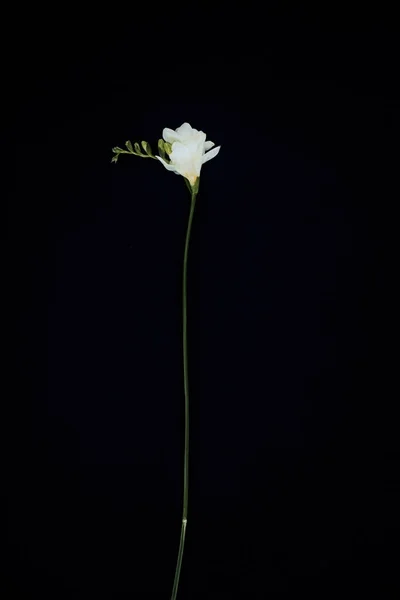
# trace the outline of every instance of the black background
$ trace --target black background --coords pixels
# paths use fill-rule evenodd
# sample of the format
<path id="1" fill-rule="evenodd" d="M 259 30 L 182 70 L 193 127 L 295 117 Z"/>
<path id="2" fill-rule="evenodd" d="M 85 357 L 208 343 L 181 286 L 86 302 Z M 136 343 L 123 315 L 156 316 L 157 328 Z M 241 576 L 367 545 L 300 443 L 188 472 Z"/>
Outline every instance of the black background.
<path id="1" fill-rule="evenodd" d="M 176 128 L 186 120 L 223 148 L 203 169 L 190 246 L 188 283 L 191 444 L 189 516 L 179 598 L 324 598 L 371 593 L 394 598 L 397 590 L 398 464 L 393 394 L 387 385 L 386 336 L 389 326 L 382 253 L 395 197 L 395 129 L 398 124 L 395 56 L 398 44 L 393 15 L 314 13 L 303 10 L 218 10 L 200 5 L 191 9 L 114 5 L 85 14 L 65 6 L 27 11 L 4 20 L 3 128 L 10 167 L 3 182 L 10 183 L 7 260 L 9 269 L 7 325 L 11 325 L 9 383 L 4 405 L 7 524 L 3 570 L 4 597 L 83 598 L 169 597 L 176 563 L 182 506 L 183 398 L 181 331 L 181 274 L 189 198 L 184 182 L 154 161 L 124 156 L 113 166 L 111 147 L 144 139 L 155 145 L 164 127 Z"/>

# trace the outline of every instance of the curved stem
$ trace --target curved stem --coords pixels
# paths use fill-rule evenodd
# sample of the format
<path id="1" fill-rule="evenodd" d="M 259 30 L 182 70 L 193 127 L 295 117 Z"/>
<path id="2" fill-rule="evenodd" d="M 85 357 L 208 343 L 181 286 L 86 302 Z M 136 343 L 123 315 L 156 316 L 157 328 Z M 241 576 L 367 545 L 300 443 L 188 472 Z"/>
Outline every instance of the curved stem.
<path id="1" fill-rule="evenodd" d="M 189 472 L 189 389 L 188 366 L 187 339 L 187 266 L 188 252 L 191 228 L 196 200 L 197 192 L 192 191 L 191 198 L 191 205 L 187 229 L 184 253 L 183 270 L 183 356 L 184 378 L 185 414 L 184 458 L 184 479 L 183 502 L 183 510 L 181 530 L 179 549 L 171 600 L 176 600 L 178 590 L 184 547 L 187 522 L 188 506 Z"/>

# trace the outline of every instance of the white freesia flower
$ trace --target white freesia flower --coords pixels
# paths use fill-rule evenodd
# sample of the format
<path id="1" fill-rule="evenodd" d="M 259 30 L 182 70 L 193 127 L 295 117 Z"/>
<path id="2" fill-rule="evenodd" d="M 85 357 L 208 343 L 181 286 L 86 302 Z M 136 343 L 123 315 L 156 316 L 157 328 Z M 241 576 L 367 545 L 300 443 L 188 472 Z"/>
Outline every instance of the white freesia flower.
<path id="1" fill-rule="evenodd" d="M 164 128 L 163 135 L 164 141 L 171 145 L 172 150 L 169 155 L 170 163 L 166 162 L 161 156 L 155 156 L 167 169 L 188 179 L 192 187 L 200 175 L 201 168 L 203 164 L 216 156 L 220 150 L 220 146 L 208 151 L 216 145 L 210 141 L 206 141 L 206 134 L 191 127 L 190 124 L 186 122 L 175 130 Z"/>

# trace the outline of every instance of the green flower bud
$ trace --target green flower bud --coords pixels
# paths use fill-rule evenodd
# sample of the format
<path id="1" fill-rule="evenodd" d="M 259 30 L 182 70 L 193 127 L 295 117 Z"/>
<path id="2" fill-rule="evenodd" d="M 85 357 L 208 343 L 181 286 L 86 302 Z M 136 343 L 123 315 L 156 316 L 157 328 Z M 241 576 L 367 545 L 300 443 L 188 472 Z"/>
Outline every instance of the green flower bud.
<path id="1" fill-rule="evenodd" d="M 159 139 L 158 142 L 158 147 L 160 155 L 164 160 L 166 158 L 166 154 L 164 148 L 164 143 L 165 143 L 163 139 Z"/>
<path id="2" fill-rule="evenodd" d="M 145 141 L 142 141 L 141 144 L 143 148 L 147 155 L 152 156 L 152 151 L 149 143 Z"/>
<path id="3" fill-rule="evenodd" d="M 172 153 L 172 144 L 168 143 L 169 142 L 164 142 L 164 149 L 165 151 L 168 155 Z"/>

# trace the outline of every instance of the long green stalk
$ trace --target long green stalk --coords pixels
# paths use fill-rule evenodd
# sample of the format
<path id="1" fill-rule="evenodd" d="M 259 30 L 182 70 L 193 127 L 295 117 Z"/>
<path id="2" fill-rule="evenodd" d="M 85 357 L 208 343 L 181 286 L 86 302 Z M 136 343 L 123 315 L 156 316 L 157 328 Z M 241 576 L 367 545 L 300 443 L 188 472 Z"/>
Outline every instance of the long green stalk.
<path id="1" fill-rule="evenodd" d="M 180 541 L 178 555 L 171 600 L 176 600 L 178 589 L 182 562 L 187 524 L 188 506 L 189 476 L 189 389 L 188 366 L 187 339 L 187 268 L 188 252 L 191 229 L 196 200 L 197 192 L 192 191 L 191 198 L 191 204 L 186 236 L 183 266 L 183 356 L 184 378 L 185 414 L 184 458 L 184 478 L 183 501 L 183 510 Z"/>

